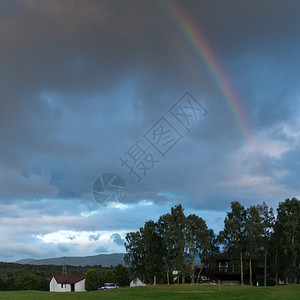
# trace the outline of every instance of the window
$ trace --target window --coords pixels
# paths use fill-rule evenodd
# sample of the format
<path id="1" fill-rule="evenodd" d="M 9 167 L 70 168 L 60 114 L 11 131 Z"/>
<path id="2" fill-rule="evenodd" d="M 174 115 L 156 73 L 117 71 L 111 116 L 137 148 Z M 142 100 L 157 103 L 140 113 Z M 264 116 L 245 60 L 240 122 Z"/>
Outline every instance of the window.
<path id="1" fill-rule="evenodd" d="M 227 272 L 228 270 L 228 262 L 221 261 L 223 262 L 219 262 L 219 272 Z"/>

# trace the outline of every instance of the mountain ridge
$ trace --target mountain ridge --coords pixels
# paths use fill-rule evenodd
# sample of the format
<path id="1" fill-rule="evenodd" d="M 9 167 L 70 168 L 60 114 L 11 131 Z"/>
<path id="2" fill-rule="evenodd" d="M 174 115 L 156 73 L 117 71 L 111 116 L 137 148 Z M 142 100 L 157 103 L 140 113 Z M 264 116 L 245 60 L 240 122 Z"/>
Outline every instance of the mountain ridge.
<path id="1" fill-rule="evenodd" d="M 89 265 L 91 266 L 96 265 L 100 265 L 108 267 L 111 266 L 116 267 L 119 263 L 125 266 L 124 257 L 125 253 L 115 253 L 111 254 L 100 254 L 93 256 L 67 256 L 54 258 L 38 259 L 29 258 L 16 261 L 16 263 L 22 264 L 45 265 L 62 265 L 65 260 L 66 265 L 79 266 L 85 266 Z"/>

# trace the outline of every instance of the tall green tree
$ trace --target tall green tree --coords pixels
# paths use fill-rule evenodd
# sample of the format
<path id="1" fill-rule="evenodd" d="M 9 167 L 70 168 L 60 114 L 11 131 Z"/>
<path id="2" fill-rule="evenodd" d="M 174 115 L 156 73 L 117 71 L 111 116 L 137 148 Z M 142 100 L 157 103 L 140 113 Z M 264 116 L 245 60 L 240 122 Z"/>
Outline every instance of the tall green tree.
<path id="1" fill-rule="evenodd" d="M 222 242 L 225 249 L 233 254 L 233 255 L 239 253 L 240 261 L 241 283 L 243 286 L 244 282 L 244 274 L 243 259 L 245 244 L 245 229 L 246 211 L 244 207 L 238 201 L 232 201 L 231 204 L 231 211 L 226 213 L 227 215 L 224 221 L 224 230 L 219 233 L 219 238 Z"/>
<path id="2" fill-rule="evenodd" d="M 191 258 L 191 268 L 192 272 L 191 276 L 192 280 L 192 284 L 194 284 L 195 277 L 194 270 L 195 260 L 197 256 L 202 262 L 206 259 L 208 254 L 211 250 L 211 245 L 209 241 L 208 230 L 206 223 L 203 219 L 193 213 L 186 218 L 186 243 L 187 251 Z M 198 278 L 200 275 L 198 273 Z"/>
<path id="3" fill-rule="evenodd" d="M 117 282 L 119 285 L 120 286 L 129 286 L 130 282 L 130 277 L 129 273 L 128 268 L 122 265 L 123 264 L 118 264 L 115 269 L 116 279 L 117 277 Z"/>
<path id="4" fill-rule="evenodd" d="M 171 232 L 173 239 L 173 250 L 175 254 L 175 262 L 174 267 L 181 272 L 182 278 L 182 283 L 185 283 L 186 269 L 186 254 L 185 250 L 186 240 L 186 219 L 183 208 L 182 208 L 181 204 L 171 208 Z M 178 283 L 179 281 L 179 273 L 178 275 Z"/>
<path id="5" fill-rule="evenodd" d="M 253 286 L 252 277 L 252 271 L 253 267 L 252 265 L 253 259 L 258 259 L 260 253 L 259 253 L 262 247 L 262 241 L 263 227 L 262 220 L 260 212 L 262 207 L 253 205 L 246 209 L 245 230 L 245 250 L 248 255 L 249 263 L 250 281 L 250 285 Z"/>
<path id="6" fill-rule="evenodd" d="M 164 246 L 163 251 L 163 257 L 164 269 L 166 276 L 168 286 L 170 283 L 170 273 L 172 269 L 174 266 L 175 257 L 175 253 L 173 251 L 173 243 L 174 237 L 173 239 L 172 222 L 172 218 L 170 214 L 169 213 L 163 215 L 159 217 L 158 224 L 158 232 L 163 241 Z"/>
<path id="7" fill-rule="evenodd" d="M 164 251 L 165 252 L 164 259 L 165 269 L 167 276 L 167 283 L 170 284 L 170 271 L 176 269 L 181 273 L 182 277 L 182 282 L 185 283 L 185 277 L 188 271 L 188 269 L 186 261 L 187 257 L 186 248 L 186 218 L 181 204 L 171 208 L 171 213 L 166 214 L 161 216 L 158 221 L 158 230 L 163 240 L 164 246 L 165 246 Z M 179 273 L 178 275 L 178 284 L 179 282 Z"/>
<path id="8" fill-rule="evenodd" d="M 108 270 L 105 274 L 104 279 L 105 283 L 117 283 L 117 277 L 114 271 L 110 270 Z"/>
<path id="9" fill-rule="evenodd" d="M 260 211 L 261 219 L 263 230 L 261 237 L 262 237 L 262 242 L 264 254 L 264 286 L 268 285 L 267 284 L 267 256 L 269 249 L 270 251 L 271 236 L 273 232 L 275 219 L 274 216 L 273 210 L 271 207 L 270 210 L 264 201 L 263 203 L 260 207 Z"/>
<path id="10" fill-rule="evenodd" d="M 279 253 L 282 257 L 281 259 L 283 272 L 283 276 L 286 284 L 288 281 L 288 277 L 293 278 L 297 281 L 299 280 L 300 272 L 299 263 L 300 265 L 300 201 L 295 198 L 287 199 L 283 202 L 279 203 L 277 210 L 277 218 L 275 224 L 275 233 L 279 247 Z"/>
<path id="11" fill-rule="evenodd" d="M 202 256 L 201 258 L 202 262 L 209 266 L 213 266 L 215 262 L 214 260 L 216 255 L 219 254 L 219 245 L 220 243 L 218 237 L 214 232 L 213 229 L 208 229 L 207 231 L 208 243 L 208 247 L 202 252 Z"/>
<path id="12" fill-rule="evenodd" d="M 125 254 L 124 259 L 125 263 L 130 267 L 130 271 L 132 276 L 137 276 L 144 279 L 144 277 L 146 273 L 146 258 L 145 260 L 146 254 L 145 243 L 142 232 L 143 230 L 141 227 L 140 230 L 136 232 L 131 232 L 126 234 L 125 238 L 125 242 L 124 244 L 127 253 Z"/>
<path id="13" fill-rule="evenodd" d="M 163 269 L 162 267 L 163 263 L 164 247 L 163 239 L 159 232 L 158 228 L 158 224 L 151 220 L 146 222 L 142 231 L 144 241 L 145 249 L 145 260 L 146 268 L 145 266 L 147 277 L 153 279 L 151 284 L 155 285 L 157 281 L 157 278 L 161 278 Z"/>
<path id="14" fill-rule="evenodd" d="M 157 278 L 160 278 L 163 272 L 164 256 L 165 253 L 164 248 L 164 240 L 159 229 L 158 224 L 152 221 L 148 221 L 138 232 L 132 232 L 127 234 L 125 238 L 125 245 L 127 252 L 124 258 L 127 265 L 129 265 L 131 270 L 132 275 L 141 277 L 143 280 L 148 279 L 152 284 L 156 284 Z"/>
<path id="15" fill-rule="evenodd" d="M 97 271 L 95 269 L 91 269 L 87 271 L 85 281 L 85 289 L 88 291 L 96 290 L 99 286 L 99 277 Z"/>

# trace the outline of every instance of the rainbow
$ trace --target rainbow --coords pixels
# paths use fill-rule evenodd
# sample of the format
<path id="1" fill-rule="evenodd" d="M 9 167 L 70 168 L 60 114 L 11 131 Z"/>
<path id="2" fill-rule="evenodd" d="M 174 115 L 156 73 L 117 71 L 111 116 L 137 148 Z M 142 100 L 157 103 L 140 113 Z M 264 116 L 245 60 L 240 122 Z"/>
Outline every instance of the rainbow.
<path id="1" fill-rule="evenodd" d="M 209 73 L 215 84 L 218 88 L 238 125 L 242 133 L 245 137 L 256 165 L 262 175 L 262 164 L 256 154 L 258 149 L 254 138 L 253 131 L 247 116 L 243 108 L 240 100 L 234 88 L 212 48 L 209 42 L 199 27 L 194 24 L 190 17 L 185 14 L 174 1 L 163 1 L 161 3 L 166 13 L 179 30 L 182 36 L 188 43 L 198 58 L 202 61 Z"/>

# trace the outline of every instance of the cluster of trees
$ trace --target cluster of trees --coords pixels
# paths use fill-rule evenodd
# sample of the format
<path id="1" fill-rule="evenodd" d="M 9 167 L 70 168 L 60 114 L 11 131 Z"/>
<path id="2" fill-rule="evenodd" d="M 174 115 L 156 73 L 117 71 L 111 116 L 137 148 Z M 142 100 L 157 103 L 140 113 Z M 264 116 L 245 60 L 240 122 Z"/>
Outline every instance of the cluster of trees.
<path id="1" fill-rule="evenodd" d="M 58 274 L 62 272 L 62 266 L 56 265 L 44 265 L 22 264 L 16 263 L 0 262 L 0 291 L 17 290 L 29 290 L 49 290 L 49 281 L 50 277 L 54 274 Z M 95 268 L 99 271 L 99 276 L 103 276 L 109 270 L 113 270 L 114 266 L 106 267 L 100 265 L 90 266 L 75 266 L 67 265 L 67 269 L 69 274 L 84 274 L 90 269 Z"/>
<path id="2" fill-rule="evenodd" d="M 94 269 L 90 269 L 86 274 L 85 284 L 85 288 L 88 292 L 89 291 L 95 290 L 106 283 L 118 283 L 120 287 L 121 286 L 128 286 L 130 283 L 130 279 L 129 272 L 127 268 L 121 264 L 118 264 L 113 270 L 109 270 L 104 274 L 100 274 Z"/>
<path id="3" fill-rule="evenodd" d="M 218 239 L 225 249 L 230 252 L 234 257 L 239 256 L 240 262 L 241 284 L 243 284 L 244 260 L 248 261 L 250 274 L 250 284 L 252 284 L 252 263 L 255 261 L 264 265 L 264 285 L 266 285 L 267 275 L 274 277 L 277 285 L 280 277 L 285 282 L 294 281 L 298 282 L 300 275 L 300 201 L 295 198 L 292 198 L 280 203 L 277 209 L 277 216 L 275 218 L 272 208 L 269 209 L 265 202 L 261 205 L 253 205 L 246 209 L 238 202 L 231 202 L 231 212 L 227 213 L 227 216 L 224 221 L 224 230 L 219 233 Z"/>
<path id="4" fill-rule="evenodd" d="M 127 265 L 129 265 L 132 275 L 141 277 L 145 281 L 155 284 L 158 282 L 165 282 L 170 283 L 170 276 L 172 276 L 172 270 L 180 270 L 183 284 L 187 276 L 192 273 L 192 284 L 194 281 L 194 266 L 196 258 L 199 257 L 202 262 L 209 263 L 211 258 L 219 251 L 217 242 L 217 238 L 212 229 L 208 228 L 205 221 L 194 213 L 186 217 L 180 204 L 171 208 L 171 213 L 166 214 L 161 216 L 157 222 L 151 221 L 146 222 L 144 226 L 139 231 L 127 233 L 125 240 L 126 253 L 124 259 Z"/>
<path id="5" fill-rule="evenodd" d="M 49 280 L 52 275 L 61 273 L 63 267 L 56 265 L 35 265 L 12 263 L 6 263 L 0 262 L 0 291 L 11 290 L 41 290 L 45 291 L 49 290 Z M 68 265 L 67 268 L 69 274 L 87 274 L 87 278 L 90 269 L 96 270 L 97 276 L 93 276 L 96 278 L 96 285 L 91 288 L 95 289 L 107 282 L 116 282 L 121 286 L 125 286 L 129 285 L 130 281 L 128 268 L 120 264 L 115 267 L 107 267 L 95 265 L 96 266 L 74 266 Z"/>
<path id="6" fill-rule="evenodd" d="M 248 268 L 250 272 L 250 284 L 252 284 L 252 276 L 253 262 L 264 267 L 264 284 L 267 285 L 267 277 L 276 279 L 276 284 L 281 279 L 285 281 L 294 280 L 298 281 L 300 276 L 300 201 L 294 198 L 280 202 L 277 211 L 276 219 L 273 210 L 264 203 L 260 205 L 253 205 L 246 208 L 236 201 L 231 203 L 231 211 L 227 213 L 224 223 L 224 229 L 216 236 L 211 228 L 210 230 L 203 219 L 193 214 L 186 216 L 180 204 L 171 208 L 171 213 L 160 216 L 157 222 L 149 220 L 139 231 L 127 233 L 125 240 L 125 247 L 127 252 L 124 259 L 133 276 L 139 276 L 149 283 L 164 282 L 170 283 L 170 276 L 172 276 L 172 270 L 179 270 L 183 284 L 187 278 L 191 283 L 198 282 L 200 273 L 195 277 L 194 269 L 195 259 L 199 258 L 207 268 L 212 268 L 214 263 L 214 257 L 220 250 L 227 251 L 238 268 L 241 278 L 241 284 L 244 284 L 244 268 Z"/>
<path id="7" fill-rule="evenodd" d="M 9 274 L 10 276 L 2 279 L 0 276 L 0 291 L 7 290 L 40 290 L 44 291 L 49 290 L 49 288 L 48 279 L 43 276 L 42 274 L 30 272 L 24 269 L 19 269 L 16 274 Z"/>

